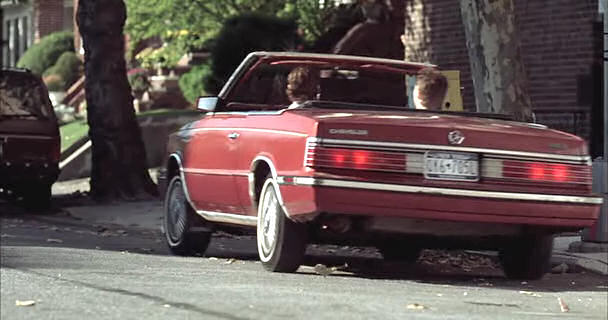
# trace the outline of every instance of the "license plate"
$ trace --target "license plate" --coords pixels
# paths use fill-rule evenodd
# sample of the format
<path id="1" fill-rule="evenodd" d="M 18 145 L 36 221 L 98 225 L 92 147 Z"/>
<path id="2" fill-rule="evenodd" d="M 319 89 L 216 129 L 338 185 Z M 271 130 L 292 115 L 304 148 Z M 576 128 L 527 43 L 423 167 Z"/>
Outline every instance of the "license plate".
<path id="1" fill-rule="evenodd" d="M 448 152 L 442 152 L 430 151 L 425 153 L 424 160 L 424 176 L 428 179 L 450 180 L 467 181 L 478 181 L 479 179 L 478 167 L 479 159 L 478 154 L 472 153 Z"/>

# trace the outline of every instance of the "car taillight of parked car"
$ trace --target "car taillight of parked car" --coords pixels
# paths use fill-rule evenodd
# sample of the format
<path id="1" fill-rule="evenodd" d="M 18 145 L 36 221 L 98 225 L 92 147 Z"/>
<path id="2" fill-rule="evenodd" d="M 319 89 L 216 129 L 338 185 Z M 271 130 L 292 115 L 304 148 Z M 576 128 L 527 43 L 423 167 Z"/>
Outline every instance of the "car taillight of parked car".
<path id="1" fill-rule="evenodd" d="M 59 139 L 54 139 L 53 145 L 50 149 L 49 159 L 50 159 L 52 163 L 59 163 L 61 155 L 61 140 Z"/>

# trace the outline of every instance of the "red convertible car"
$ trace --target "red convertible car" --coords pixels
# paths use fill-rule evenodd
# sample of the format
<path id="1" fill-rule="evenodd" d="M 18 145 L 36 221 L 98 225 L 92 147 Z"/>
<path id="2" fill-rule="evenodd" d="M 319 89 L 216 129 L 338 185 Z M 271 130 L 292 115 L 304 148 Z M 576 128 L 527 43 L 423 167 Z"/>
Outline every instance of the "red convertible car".
<path id="1" fill-rule="evenodd" d="M 220 228 L 235 230 L 234 226 L 256 228 L 258 253 L 264 267 L 269 271 L 294 272 L 301 263 L 308 243 L 345 243 L 377 247 L 385 259 L 415 261 L 422 248 L 477 248 L 498 250 L 505 273 L 510 278 L 533 279 L 542 277 L 548 267 L 553 245 L 553 234 L 590 226 L 597 218 L 602 199 L 591 194 L 590 159 L 584 139 L 537 124 L 511 121 L 479 114 L 416 110 L 409 107 L 405 79 L 432 65 L 366 57 L 297 53 L 253 52 L 240 64 L 217 97 L 200 97 L 197 108 L 205 112 L 199 120 L 185 126 L 170 136 L 165 168 L 161 172 L 161 184 L 165 200 L 164 230 L 169 248 L 176 254 L 205 253 L 212 232 Z M 287 80 L 294 68 L 313 69 L 318 78 L 312 87 L 316 93 L 306 101 L 291 102 Z"/>

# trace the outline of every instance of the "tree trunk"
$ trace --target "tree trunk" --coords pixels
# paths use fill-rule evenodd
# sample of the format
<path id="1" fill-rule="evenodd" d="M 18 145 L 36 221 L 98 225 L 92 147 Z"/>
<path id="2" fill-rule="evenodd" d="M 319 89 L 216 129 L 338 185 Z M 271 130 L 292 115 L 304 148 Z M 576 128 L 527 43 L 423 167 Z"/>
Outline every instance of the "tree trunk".
<path id="1" fill-rule="evenodd" d="M 477 111 L 481 112 L 511 114 L 518 120 L 525 121 L 530 121 L 532 117 L 531 103 L 527 88 L 527 80 L 521 56 L 519 38 L 515 21 L 514 0 L 460 0 L 462 19 L 465 31 L 477 107 Z"/>
<path id="2" fill-rule="evenodd" d="M 77 14 L 77 22 L 83 41 L 85 52 L 85 81 L 89 135 L 92 142 L 91 196 L 100 200 L 148 198 L 157 194 L 157 190 L 148 173 L 145 150 L 139 126 L 134 113 L 131 89 L 126 76 L 125 49 L 124 37 L 122 32 L 126 17 L 126 7 L 122 0 L 79 0 Z"/>

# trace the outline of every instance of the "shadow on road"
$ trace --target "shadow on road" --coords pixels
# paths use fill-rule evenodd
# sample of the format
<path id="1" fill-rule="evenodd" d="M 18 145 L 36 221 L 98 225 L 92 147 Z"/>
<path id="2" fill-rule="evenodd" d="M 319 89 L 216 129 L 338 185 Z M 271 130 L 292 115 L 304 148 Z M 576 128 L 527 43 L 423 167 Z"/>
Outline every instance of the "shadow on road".
<path id="1" fill-rule="evenodd" d="M 345 269 L 329 276 L 334 277 L 351 277 L 372 279 L 414 281 L 423 283 L 453 286 L 471 286 L 512 290 L 530 290 L 542 292 L 577 291 L 606 291 L 608 287 L 608 278 L 586 273 L 547 274 L 542 280 L 524 282 L 506 279 L 496 263 L 486 263 L 479 266 L 463 268 L 459 265 L 450 264 L 451 259 L 425 259 L 425 255 L 415 264 L 385 262 L 374 249 L 365 248 L 312 245 L 308 248 L 303 267 L 297 272 L 303 276 L 320 276 L 314 273 L 313 267 L 317 264 L 332 266 L 349 265 Z M 71 248 L 93 250 L 113 251 L 165 256 L 169 254 L 159 230 L 145 230 L 120 226 L 92 225 L 66 217 L 59 208 L 33 214 L 0 201 L 0 229 L 2 246 L 25 246 Z M 219 233 L 213 239 L 204 259 L 236 260 L 258 262 L 255 236 L 236 236 Z M 462 251 L 444 252 L 444 255 L 463 255 Z M 16 262 L 19 257 L 6 257 Z M 266 272 L 260 265 L 259 272 Z"/>

